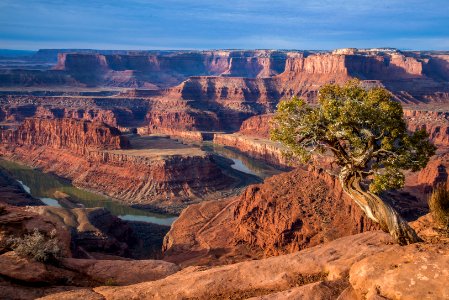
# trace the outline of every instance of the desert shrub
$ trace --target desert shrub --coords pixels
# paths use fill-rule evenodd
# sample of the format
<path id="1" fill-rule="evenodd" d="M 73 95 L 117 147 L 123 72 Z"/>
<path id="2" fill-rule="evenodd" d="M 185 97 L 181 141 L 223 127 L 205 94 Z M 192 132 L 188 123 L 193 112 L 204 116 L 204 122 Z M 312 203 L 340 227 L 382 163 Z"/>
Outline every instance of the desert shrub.
<path id="1" fill-rule="evenodd" d="M 433 191 L 428 201 L 429 207 L 434 220 L 442 225 L 447 228 L 449 228 L 449 192 L 447 188 L 446 184 L 439 184 Z"/>
<path id="2" fill-rule="evenodd" d="M 106 279 L 106 280 L 104 284 L 106 286 L 116 286 L 118 285 L 115 279 L 113 278 L 110 278 Z"/>
<path id="3" fill-rule="evenodd" d="M 7 241 L 10 243 L 10 247 L 20 256 L 30 258 L 40 262 L 55 262 L 60 258 L 61 254 L 61 250 L 58 245 L 58 241 L 56 237 L 56 231 L 53 229 L 48 237 L 37 230 L 39 229 L 34 229 L 33 233 L 24 235 L 23 237 L 17 237 L 11 238 Z"/>

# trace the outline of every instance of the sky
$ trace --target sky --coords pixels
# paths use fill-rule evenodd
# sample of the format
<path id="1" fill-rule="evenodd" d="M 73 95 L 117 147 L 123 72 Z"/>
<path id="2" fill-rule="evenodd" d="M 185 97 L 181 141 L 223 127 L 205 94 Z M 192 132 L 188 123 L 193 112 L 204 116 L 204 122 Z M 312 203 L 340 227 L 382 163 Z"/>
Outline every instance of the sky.
<path id="1" fill-rule="evenodd" d="M 66 1 L 50 0 L 0 0 L 0 49 L 21 49 L 32 50 L 44 48 L 140 49 L 318 49 L 391 47 L 402 49 L 431 50 L 449 50 L 449 0 L 335 0 L 295 0 L 207 0 L 70 0 Z"/>

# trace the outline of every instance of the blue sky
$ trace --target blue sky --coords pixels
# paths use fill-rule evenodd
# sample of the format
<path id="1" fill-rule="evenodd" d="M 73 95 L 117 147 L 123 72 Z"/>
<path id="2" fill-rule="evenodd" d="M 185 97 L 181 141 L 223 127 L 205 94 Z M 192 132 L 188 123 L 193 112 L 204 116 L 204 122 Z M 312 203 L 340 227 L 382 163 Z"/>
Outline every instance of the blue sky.
<path id="1" fill-rule="evenodd" d="M 255 0 L 251 1 L 221 0 L 129 0 L 125 1 L 111 0 L 0 0 L 0 48 L 19 49 L 62 48 L 129 49 L 215 49 L 219 48 L 274 49 L 330 49 L 348 47 L 368 48 L 373 47 L 394 47 L 404 49 L 424 49 L 449 50 L 449 0 L 370 0 L 343 0 L 339 1 L 321 0 Z"/>

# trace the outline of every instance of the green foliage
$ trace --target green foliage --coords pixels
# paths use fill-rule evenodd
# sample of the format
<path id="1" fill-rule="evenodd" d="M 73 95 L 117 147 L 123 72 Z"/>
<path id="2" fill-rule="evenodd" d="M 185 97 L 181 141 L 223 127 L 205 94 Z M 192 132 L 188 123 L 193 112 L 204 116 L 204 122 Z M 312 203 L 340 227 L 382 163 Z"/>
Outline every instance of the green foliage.
<path id="1" fill-rule="evenodd" d="M 427 133 L 422 130 L 412 133 L 408 133 L 401 105 L 391 99 L 391 94 L 383 88 L 364 89 L 358 80 L 353 80 L 342 86 L 333 84 L 322 87 L 319 93 L 319 106 L 313 107 L 309 105 L 303 100 L 295 97 L 290 100 L 281 101 L 272 123 L 271 138 L 288 146 L 291 155 L 299 158 L 304 162 L 308 162 L 313 155 L 328 153 L 333 153 L 334 162 L 349 174 L 371 179 L 370 186 L 371 191 L 377 193 L 384 190 L 403 187 L 404 177 L 402 170 L 409 170 L 416 171 L 424 167 L 435 150 L 435 146 L 429 142 Z"/>
<path id="2" fill-rule="evenodd" d="M 433 191 L 431 195 L 428 200 L 429 207 L 432 215 L 435 221 L 440 224 L 449 229 L 449 192 L 445 184 L 439 184 Z"/>
<path id="3" fill-rule="evenodd" d="M 35 229 L 32 234 L 27 234 L 22 237 L 14 238 L 10 238 L 8 241 L 12 248 L 19 256 L 31 258 L 35 260 L 35 261 L 44 262 L 44 263 L 57 261 L 61 255 L 61 250 L 58 245 L 58 241 L 56 238 L 56 231 L 54 230 L 51 232 L 49 237 L 47 237 L 36 229 Z"/>
<path id="4" fill-rule="evenodd" d="M 110 278 L 106 279 L 106 280 L 104 284 L 106 286 L 117 286 L 118 284 L 114 278 Z"/>

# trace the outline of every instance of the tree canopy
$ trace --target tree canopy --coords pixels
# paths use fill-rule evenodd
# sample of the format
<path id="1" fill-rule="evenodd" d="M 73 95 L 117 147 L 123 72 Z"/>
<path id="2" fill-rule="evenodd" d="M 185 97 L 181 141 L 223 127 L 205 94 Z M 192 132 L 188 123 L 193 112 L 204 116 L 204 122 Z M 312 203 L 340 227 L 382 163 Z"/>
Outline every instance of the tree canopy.
<path id="1" fill-rule="evenodd" d="M 288 146 L 289 154 L 298 157 L 304 162 L 309 161 L 313 155 L 332 154 L 334 161 L 340 168 L 340 177 L 357 176 L 365 180 L 369 178 L 369 190 L 374 193 L 402 187 L 404 183 L 404 170 L 416 171 L 424 167 L 435 151 L 435 146 L 429 141 L 427 133 L 422 129 L 412 133 L 408 131 L 400 103 L 393 101 L 390 92 L 383 88 L 378 87 L 370 89 L 363 88 L 359 81 L 353 80 L 342 86 L 330 84 L 325 86 L 320 90 L 318 98 L 319 106 L 311 106 L 301 99 L 295 97 L 289 100 L 281 101 L 278 106 L 278 110 L 272 122 L 273 128 L 271 134 L 272 139 L 279 141 Z"/>

